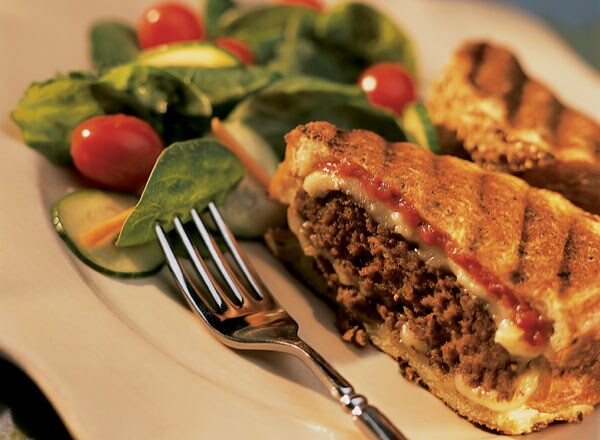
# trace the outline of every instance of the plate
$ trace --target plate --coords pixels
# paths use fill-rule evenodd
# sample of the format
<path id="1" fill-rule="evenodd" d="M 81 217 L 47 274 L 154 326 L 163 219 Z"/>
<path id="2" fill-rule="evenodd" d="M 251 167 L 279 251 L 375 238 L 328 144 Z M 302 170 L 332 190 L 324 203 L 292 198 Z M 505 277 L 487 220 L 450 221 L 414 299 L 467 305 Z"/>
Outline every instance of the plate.
<path id="1" fill-rule="evenodd" d="M 111 0 L 93 2 L 28 0 L 21 2 L 3 2 L 0 6 L 0 52 L 3 56 L 0 78 L 2 90 L 0 139 L 4 156 L 0 162 L 2 227 L 0 231 L 0 266 L 2 270 L 2 291 L 0 295 L 0 353 L 18 364 L 34 379 L 53 404 L 74 436 L 82 439 L 127 438 L 131 439 L 239 437 L 250 438 L 362 438 L 356 427 L 299 362 L 282 354 L 233 352 L 215 341 L 180 300 L 166 270 L 153 278 L 139 281 L 122 281 L 105 277 L 80 264 L 66 249 L 49 224 L 49 207 L 58 197 L 78 185 L 74 177 L 52 165 L 21 143 L 16 127 L 7 115 L 31 81 L 45 79 L 59 72 L 88 67 L 86 31 L 94 19 L 112 17 L 128 20 L 138 16 L 148 2 Z M 600 80 L 597 74 L 568 49 L 553 33 L 531 17 L 487 3 L 455 1 L 380 0 L 371 2 L 400 22 L 415 39 L 420 59 L 420 79 L 424 93 L 445 64 L 454 48 L 466 38 L 488 38 L 514 48 L 528 71 L 555 89 L 566 102 L 590 114 L 600 114 Z M 425 390 L 404 381 L 395 362 L 372 348 L 360 350 L 343 343 L 334 327 L 332 312 L 298 283 L 259 244 L 245 246 L 257 269 L 279 300 L 300 323 L 302 337 L 324 355 L 357 389 L 383 410 L 412 439 L 490 439 L 499 437 L 477 428 L 460 418 Z M 535 439 L 577 438 L 594 440 L 600 436 L 600 412 L 596 411 L 579 425 L 558 425 L 529 437 Z"/>

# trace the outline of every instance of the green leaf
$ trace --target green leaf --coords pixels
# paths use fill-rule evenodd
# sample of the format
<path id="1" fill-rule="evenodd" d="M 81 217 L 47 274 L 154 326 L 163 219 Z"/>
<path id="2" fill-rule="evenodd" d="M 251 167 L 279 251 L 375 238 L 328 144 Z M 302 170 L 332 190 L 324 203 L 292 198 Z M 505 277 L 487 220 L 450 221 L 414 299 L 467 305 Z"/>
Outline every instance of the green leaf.
<path id="1" fill-rule="evenodd" d="M 349 2 L 337 5 L 317 17 L 315 27 L 315 36 L 325 44 L 353 57 L 358 63 L 362 63 L 364 67 L 379 62 L 389 61 L 402 64 L 414 75 L 416 70 L 415 51 L 412 42 L 405 32 L 393 21 L 382 13 L 365 4 Z"/>
<path id="2" fill-rule="evenodd" d="M 11 116 L 21 129 L 24 142 L 44 155 L 56 164 L 66 165 L 71 163 L 70 146 L 70 140 L 72 132 L 77 125 L 87 119 L 104 114 L 103 109 L 94 98 L 90 88 L 93 83 L 92 77 L 82 74 L 75 73 L 68 76 L 60 76 L 45 82 L 32 84 L 12 112 Z"/>
<path id="3" fill-rule="evenodd" d="M 343 129 L 355 129 L 360 128 L 374 131 L 390 141 L 400 141 L 405 140 L 404 134 L 392 114 L 371 106 L 361 89 L 354 85 L 346 85 L 317 78 L 304 76 L 298 76 L 279 81 L 240 103 L 226 119 L 231 122 L 239 122 L 245 124 L 262 136 L 272 145 L 279 157 L 283 158 L 285 147 L 284 135 L 300 124 L 315 121 L 328 121 Z"/>
<path id="4" fill-rule="evenodd" d="M 95 86 L 95 93 L 98 99 L 105 98 L 104 105 L 113 104 L 120 106 L 126 106 L 135 114 L 151 123 L 157 130 L 166 144 L 178 141 L 201 136 L 209 126 L 209 120 L 212 113 L 212 108 L 209 98 L 193 84 L 187 84 L 177 76 L 166 69 L 152 66 L 135 64 L 127 64 L 113 69 L 106 73 Z"/>
<path id="5" fill-rule="evenodd" d="M 116 246 L 131 246 L 155 239 L 154 224 L 159 221 L 167 231 L 173 229 L 173 217 L 177 216 L 184 222 L 189 221 L 191 208 L 204 210 L 210 201 L 222 202 L 228 193 L 244 175 L 244 169 L 237 157 L 226 148 L 215 141 L 204 139 L 197 139 L 188 141 L 175 143 L 163 151 L 152 172 L 138 204 L 123 226 Z"/>
<path id="6" fill-rule="evenodd" d="M 204 6 L 204 15 L 207 37 L 212 38 L 220 34 L 219 25 L 219 18 L 228 11 L 235 9 L 236 5 L 232 0 L 206 0 Z"/>
<path id="7" fill-rule="evenodd" d="M 216 116 L 223 117 L 238 103 L 246 97 L 266 87 L 279 78 L 280 74 L 264 67 L 258 66 L 237 66 L 224 68 L 206 69 L 174 68 L 167 68 L 167 70 L 177 76 L 187 85 L 192 85 L 206 95 L 211 103 Z"/>
<path id="8" fill-rule="evenodd" d="M 137 57 L 141 50 L 137 38 L 135 30 L 129 26 L 118 22 L 110 21 L 103 21 L 93 24 L 90 33 L 90 39 L 92 60 L 95 67 L 100 71 L 132 61 Z"/>
<path id="9" fill-rule="evenodd" d="M 279 44 L 289 35 L 288 28 L 292 28 L 302 36 L 311 36 L 317 12 L 309 8 L 293 6 L 275 5 L 277 6 L 265 6 L 248 10 L 235 9 L 230 11 L 222 16 L 219 24 L 222 34 L 238 38 L 249 46 L 253 53 L 258 64 L 265 64 L 273 58 Z"/>
<path id="10" fill-rule="evenodd" d="M 269 64 L 270 68 L 281 73 L 286 76 L 295 75 L 304 75 L 315 76 L 338 82 L 347 83 L 354 83 L 360 74 L 360 68 L 351 60 L 346 57 L 337 50 L 333 50 L 308 38 L 292 37 L 284 40 L 279 46 L 274 59 Z"/>

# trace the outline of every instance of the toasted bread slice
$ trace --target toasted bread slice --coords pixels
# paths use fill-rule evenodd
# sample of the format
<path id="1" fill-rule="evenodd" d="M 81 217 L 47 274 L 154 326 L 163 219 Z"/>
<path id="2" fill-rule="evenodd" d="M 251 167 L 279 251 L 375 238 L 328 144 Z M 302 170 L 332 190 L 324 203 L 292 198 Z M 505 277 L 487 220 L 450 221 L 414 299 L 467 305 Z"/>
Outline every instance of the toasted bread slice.
<path id="1" fill-rule="evenodd" d="M 485 168 L 518 175 L 534 186 L 558 191 L 578 206 L 600 215 L 600 125 L 589 117 L 565 105 L 547 87 L 524 72 L 517 58 L 508 49 L 485 42 L 469 42 L 459 48 L 429 94 L 426 104 L 433 122 L 445 133 L 454 133 L 472 160 Z M 446 136 L 446 141 L 453 142 Z"/>
<path id="2" fill-rule="evenodd" d="M 355 322 L 360 322 L 375 345 L 408 366 L 434 394 L 471 421 L 505 433 L 516 434 L 537 430 L 556 420 L 577 421 L 600 400 L 600 218 L 581 210 L 554 192 L 533 188 L 514 176 L 484 170 L 470 162 L 447 156 L 437 156 L 417 146 L 405 143 L 389 143 L 374 133 L 358 130 L 345 132 L 328 123 L 314 123 L 298 127 L 287 136 L 286 157 L 270 185 L 270 195 L 288 205 L 288 223 L 306 255 L 311 256 L 331 287 L 337 289 L 336 304 Z"/>

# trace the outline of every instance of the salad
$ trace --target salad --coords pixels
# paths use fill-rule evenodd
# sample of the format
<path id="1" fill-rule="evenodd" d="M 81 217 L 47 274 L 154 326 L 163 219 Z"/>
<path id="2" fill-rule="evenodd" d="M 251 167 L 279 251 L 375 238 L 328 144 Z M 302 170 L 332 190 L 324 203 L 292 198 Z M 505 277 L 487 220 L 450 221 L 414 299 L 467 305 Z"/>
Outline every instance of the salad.
<path id="1" fill-rule="evenodd" d="M 260 238 L 268 228 L 286 223 L 283 208 L 267 196 L 266 185 L 285 154 L 284 135 L 300 124 L 317 120 L 329 121 L 344 129 L 361 128 L 371 130 L 391 141 L 409 140 L 436 150 L 435 133 L 423 106 L 417 100 L 415 52 L 409 36 L 390 19 L 366 4 L 346 2 L 327 8 L 317 0 L 284 0 L 253 7 L 240 7 L 231 0 L 207 0 L 201 12 L 181 3 L 157 3 L 130 23 L 102 20 L 92 24 L 89 35 L 93 69 L 66 73 L 31 85 L 10 115 L 20 128 L 24 142 L 58 166 L 66 167 L 81 176 L 82 189 L 66 194 L 52 207 L 52 221 L 57 231 L 78 257 L 98 271 L 121 277 L 141 277 L 159 271 L 164 261 L 152 228 L 157 221 L 170 231 L 175 216 L 186 222 L 192 207 L 202 211 L 211 200 L 216 201 L 233 232 L 242 239 Z"/>

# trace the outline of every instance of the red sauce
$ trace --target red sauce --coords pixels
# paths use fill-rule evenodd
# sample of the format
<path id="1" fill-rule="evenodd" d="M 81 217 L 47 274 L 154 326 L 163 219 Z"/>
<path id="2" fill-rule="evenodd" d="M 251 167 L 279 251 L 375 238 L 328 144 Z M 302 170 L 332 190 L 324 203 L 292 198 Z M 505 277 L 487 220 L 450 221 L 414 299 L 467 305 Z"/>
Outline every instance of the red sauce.
<path id="1" fill-rule="evenodd" d="M 511 311 L 511 318 L 518 327 L 523 330 L 523 339 L 533 347 L 539 347 L 546 344 L 552 332 L 552 323 L 542 317 L 540 313 L 525 301 L 517 297 L 512 289 L 506 285 L 493 273 L 483 267 L 472 255 L 461 251 L 447 234 L 438 230 L 421 216 L 414 206 L 403 197 L 401 193 L 389 186 L 379 178 L 372 175 L 360 165 L 348 159 L 343 159 L 338 161 L 332 161 L 321 164 L 314 168 L 328 172 L 360 180 L 369 195 L 384 203 L 394 210 L 400 212 L 409 226 L 416 229 L 421 239 L 425 244 L 443 249 L 449 258 L 468 272 L 472 278 L 485 288 L 489 294 Z"/>

